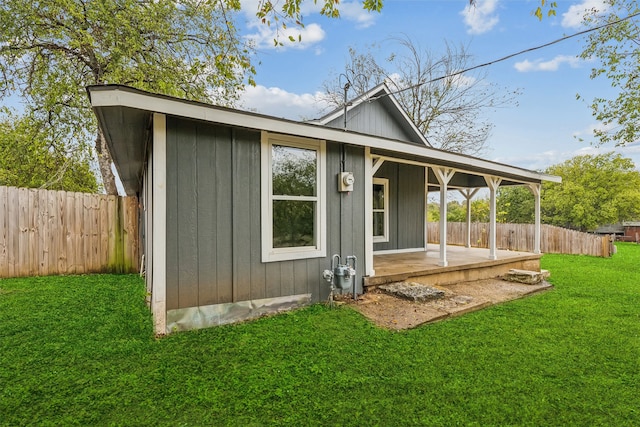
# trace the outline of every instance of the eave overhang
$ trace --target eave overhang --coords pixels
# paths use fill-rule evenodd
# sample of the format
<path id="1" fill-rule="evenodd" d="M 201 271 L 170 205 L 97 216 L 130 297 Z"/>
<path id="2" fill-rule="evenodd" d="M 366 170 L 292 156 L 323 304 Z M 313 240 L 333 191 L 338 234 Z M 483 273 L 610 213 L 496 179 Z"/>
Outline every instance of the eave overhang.
<path id="1" fill-rule="evenodd" d="M 371 147 L 371 154 L 413 161 L 424 165 L 450 168 L 469 176 L 466 180 L 461 176 L 460 187 L 477 187 L 483 176 L 496 176 L 504 178 L 503 185 L 539 183 L 543 181 L 562 182 L 559 177 L 465 155 L 390 139 L 299 122 L 192 101 L 151 93 L 121 85 L 106 85 L 87 87 L 91 103 L 108 143 L 115 164 L 127 194 L 134 194 L 140 190 L 140 179 L 143 169 L 147 147 L 150 140 L 150 125 L 153 112 L 229 126 L 325 140 L 356 146 Z"/>

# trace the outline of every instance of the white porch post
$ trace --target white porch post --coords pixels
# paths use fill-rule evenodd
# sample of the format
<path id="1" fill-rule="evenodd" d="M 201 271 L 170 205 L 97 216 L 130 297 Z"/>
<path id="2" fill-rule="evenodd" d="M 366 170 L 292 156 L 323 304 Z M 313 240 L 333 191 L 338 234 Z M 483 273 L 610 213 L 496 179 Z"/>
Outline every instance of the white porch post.
<path id="1" fill-rule="evenodd" d="M 471 249 L 471 200 L 479 190 L 478 188 L 470 189 L 472 188 L 468 188 L 463 190 L 459 189 L 458 191 L 465 197 L 467 205 L 466 214 L 466 247 Z"/>
<path id="2" fill-rule="evenodd" d="M 534 238 L 534 254 L 541 254 L 541 213 L 540 209 L 541 195 L 541 184 L 533 183 L 528 186 L 535 197 L 535 215 Z"/>
<path id="3" fill-rule="evenodd" d="M 426 165 L 424 168 L 425 177 L 424 182 L 425 188 L 424 192 L 425 196 L 424 203 L 424 249 L 427 253 L 428 245 L 428 217 L 427 213 L 428 203 L 428 196 L 429 190 L 428 173 L 429 169 Z"/>
<path id="4" fill-rule="evenodd" d="M 502 179 L 498 177 L 492 176 L 484 176 L 485 180 L 489 188 L 490 192 L 490 223 L 489 246 L 490 251 L 489 255 L 489 259 L 494 260 L 498 259 L 497 258 L 496 225 L 496 192 Z"/>
<path id="5" fill-rule="evenodd" d="M 440 257 L 438 265 L 441 266 L 448 266 L 448 263 L 446 255 L 447 231 L 447 185 L 455 173 L 454 170 L 446 168 L 434 167 L 433 170 L 440 185 Z"/>
<path id="6" fill-rule="evenodd" d="M 365 169 L 364 173 L 365 177 L 364 188 L 365 212 L 365 270 L 364 275 L 369 276 L 375 276 L 373 249 L 373 176 L 375 172 L 373 169 L 373 159 L 370 152 L 370 147 L 365 147 Z"/>
<path id="7" fill-rule="evenodd" d="M 153 236 L 151 236 L 153 244 L 152 253 L 153 258 L 152 263 L 152 293 L 151 302 L 156 334 L 163 335 L 167 333 L 166 328 L 166 216 L 167 209 L 166 200 L 166 159 L 167 155 L 166 144 L 166 115 L 154 113 L 153 120 L 152 173 L 152 224 Z"/>

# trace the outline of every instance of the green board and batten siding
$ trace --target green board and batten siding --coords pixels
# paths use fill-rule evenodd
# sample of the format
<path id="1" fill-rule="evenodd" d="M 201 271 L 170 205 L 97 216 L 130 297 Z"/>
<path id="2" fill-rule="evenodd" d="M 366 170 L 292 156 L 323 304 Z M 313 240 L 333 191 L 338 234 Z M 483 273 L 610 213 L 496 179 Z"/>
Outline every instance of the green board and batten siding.
<path id="1" fill-rule="evenodd" d="M 356 191 L 349 194 L 337 192 L 337 175 L 340 170 L 341 152 L 338 144 L 327 142 L 327 257 L 301 260 L 265 263 L 261 262 L 260 197 L 260 132 L 233 128 L 173 117 L 167 117 L 167 310 L 311 293 L 313 301 L 323 300 L 328 296 L 329 286 L 321 277 L 322 270 L 330 268 L 332 254 L 356 255 L 359 261 L 357 283 L 361 284 L 364 265 L 364 192 L 361 186 L 364 181 L 364 150 L 357 147 L 346 147 L 346 168 L 356 176 Z"/>

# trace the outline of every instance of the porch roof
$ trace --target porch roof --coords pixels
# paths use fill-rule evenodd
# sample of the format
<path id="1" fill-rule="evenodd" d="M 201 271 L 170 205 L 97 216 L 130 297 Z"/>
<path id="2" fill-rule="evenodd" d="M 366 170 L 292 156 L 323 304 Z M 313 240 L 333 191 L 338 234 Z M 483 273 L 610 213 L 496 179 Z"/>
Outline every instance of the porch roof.
<path id="1" fill-rule="evenodd" d="M 455 180 L 450 187 L 486 187 L 483 176 L 488 175 L 503 178 L 502 185 L 537 183 L 544 181 L 561 182 L 559 177 L 465 155 L 391 139 L 284 119 L 156 94 L 120 85 L 103 85 L 87 87 L 91 103 L 107 141 L 115 164 L 127 194 L 134 194 L 139 191 L 147 147 L 150 140 L 150 132 L 153 113 L 182 117 L 230 126 L 325 140 L 356 146 L 370 147 L 372 154 L 432 166 L 450 168 L 457 171 Z"/>

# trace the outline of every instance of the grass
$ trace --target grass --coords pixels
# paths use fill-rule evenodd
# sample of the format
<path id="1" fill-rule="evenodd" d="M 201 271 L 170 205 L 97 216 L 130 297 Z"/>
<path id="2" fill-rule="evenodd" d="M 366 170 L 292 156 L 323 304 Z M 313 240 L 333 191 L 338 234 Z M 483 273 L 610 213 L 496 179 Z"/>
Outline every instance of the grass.
<path id="1" fill-rule="evenodd" d="M 0 425 L 187 425 L 246 426 L 279 425 L 403 426 L 418 425 L 575 425 L 640 426 L 640 246 L 621 243 L 618 254 L 609 259 L 574 256 L 544 255 L 543 267 L 552 271 L 553 291 L 405 332 L 379 330 L 350 308 L 329 309 L 322 305 L 248 323 L 177 334 L 155 340 L 150 315 L 144 304 L 144 285 L 138 277 L 107 275 L 0 280 Z"/>

